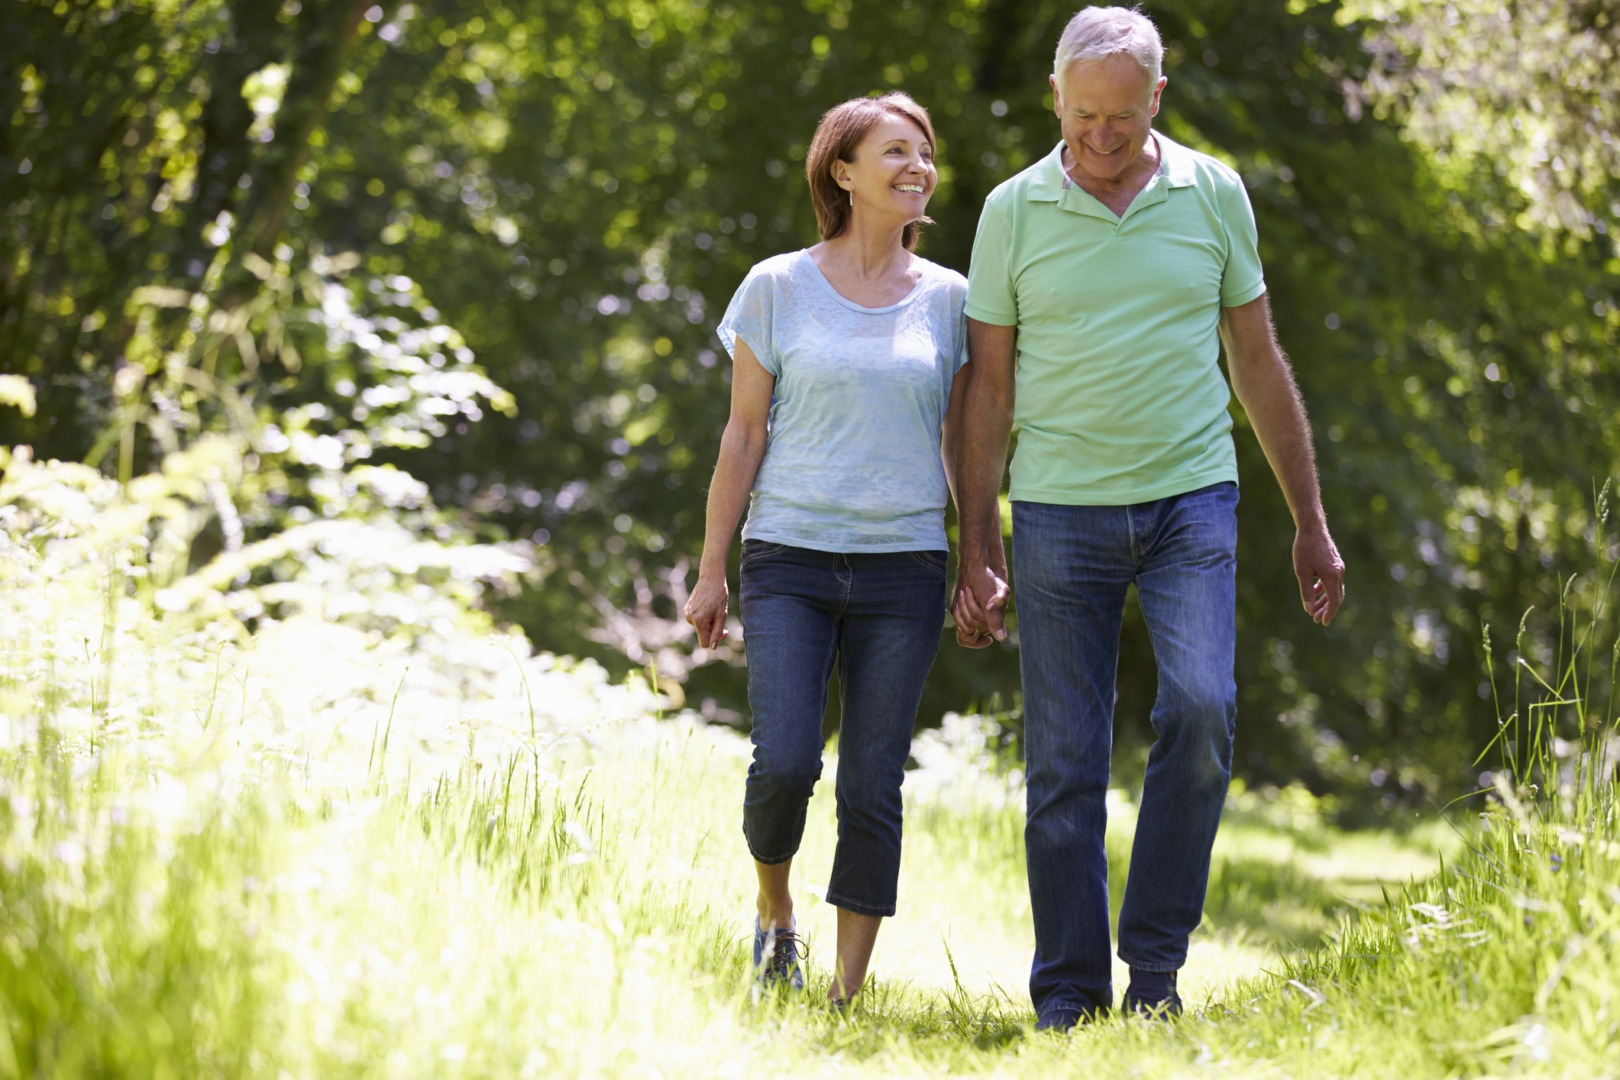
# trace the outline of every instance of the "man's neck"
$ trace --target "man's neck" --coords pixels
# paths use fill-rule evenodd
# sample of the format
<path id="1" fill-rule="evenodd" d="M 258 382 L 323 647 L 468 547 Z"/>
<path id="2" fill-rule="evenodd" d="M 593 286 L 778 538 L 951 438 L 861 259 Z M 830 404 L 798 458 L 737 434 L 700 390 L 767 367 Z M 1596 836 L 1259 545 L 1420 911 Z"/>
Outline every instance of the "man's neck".
<path id="1" fill-rule="evenodd" d="M 1111 179 L 1098 178 L 1076 170 L 1068 145 L 1064 145 L 1061 160 L 1064 171 L 1069 180 L 1121 216 L 1134 198 L 1149 182 L 1162 161 L 1162 153 L 1156 136 L 1151 132 L 1138 156 L 1119 177 Z"/>

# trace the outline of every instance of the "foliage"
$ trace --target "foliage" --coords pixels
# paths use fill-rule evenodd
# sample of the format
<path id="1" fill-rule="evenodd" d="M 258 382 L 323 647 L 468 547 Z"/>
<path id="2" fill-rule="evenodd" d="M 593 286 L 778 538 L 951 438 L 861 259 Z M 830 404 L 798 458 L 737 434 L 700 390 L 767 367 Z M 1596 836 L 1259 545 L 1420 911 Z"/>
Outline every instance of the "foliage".
<path id="1" fill-rule="evenodd" d="M 243 0 L 21 0 L 0 53 L 0 366 L 28 384 L 0 383 L 0 441 L 134 477 L 208 433 L 236 439 L 246 466 L 200 534 L 197 564 L 326 516 L 352 487 L 371 521 L 415 512 L 368 493 L 376 480 L 443 508 L 542 571 L 500 609 L 551 651 L 594 656 L 620 673 L 651 663 L 672 691 L 740 720 L 739 652 L 694 656 L 677 615 L 701 541 L 703 496 L 727 405 L 727 368 L 711 328 L 750 263 L 815 238 L 798 170 L 819 113 L 842 98 L 899 85 L 932 107 L 941 136 L 941 180 L 923 253 L 964 270 L 981 198 L 1057 136 L 1045 99 L 1047 56 L 1072 6 L 1036 0 L 867 5 L 821 0 L 762 6 L 680 0 L 247 3 Z M 1463 782 L 1480 741 L 1478 626 L 1550 604 L 1597 528 L 1578 507 L 1620 458 L 1614 413 L 1620 312 L 1615 283 L 1610 4 L 1565 0 L 1516 5 L 1299 2 L 1267 6 L 1169 0 L 1151 7 L 1168 44 L 1162 130 L 1238 165 L 1252 190 L 1280 337 L 1293 356 L 1317 432 L 1327 506 L 1349 566 L 1350 607 L 1325 634 L 1304 625 L 1282 567 L 1291 522 L 1240 416 L 1241 537 L 1239 770 L 1258 783 L 1300 777 L 1389 804 Z M 995 712 L 1017 736 L 1016 653 L 1000 648 L 938 665 L 922 722 L 967 709 Z M 1154 679 L 1147 635 L 1131 620 L 1121 660 L 1121 746 L 1140 748 Z M 1530 630 L 1527 654 L 1553 647 Z"/>
<path id="2" fill-rule="evenodd" d="M 1526 223 L 1566 230 L 1578 238 L 1607 237 L 1616 244 L 1612 219 L 1620 215 L 1620 144 L 1614 139 L 1620 108 L 1612 91 L 1620 8 L 1610 0 L 1525 0 L 1509 5 L 1462 0 L 1442 6 L 1375 0 L 1361 0 L 1346 7 L 1378 28 L 1369 39 L 1375 58 L 1367 85 L 1376 109 L 1398 103 L 1408 113 L 1410 131 L 1435 153 L 1443 168 L 1460 173 L 1483 169 L 1528 197 L 1518 208 Z"/>
<path id="3" fill-rule="evenodd" d="M 228 438 L 210 437 L 165 458 L 163 471 L 139 477 L 125 488 L 83 465 L 36 464 L 0 452 L 0 524 L 5 527 L 0 583 L 31 603 L 12 612 L 22 627 L 53 627 L 57 595 L 92 589 L 102 598 L 104 623 L 95 635 L 84 627 L 85 648 L 94 638 L 112 664 L 120 627 L 148 625 L 153 612 L 162 620 L 154 627 L 184 640 L 205 630 L 217 648 L 241 644 L 254 629 L 291 625 L 330 643 L 328 662 L 339 665 L 361 661 L 346 651 L 384 643 L 395 652 L 439 648 L 444 652 L 447 676 L 500 668 L 511 661 L 506 635 L 494 631 L 485 607 L 486 594 L 513 587 L 529 567 L 522 557 L 500 547 L 468 543 L 436 518 L 416 483 L 387 469 L 356 470 L 347 477 L 343 511 L 289 527 L 254 543 L 231 545 L 194 568 L 200 530 L 218 518 L 219 490 L 235 488 L 243 479 L 241 454 Z M 448 647 L 458 635 L 485 634 L 485 654 L 478 659 Z M 105 707 L 114 670 L 108 667 L 98 694 Z M 28 679 L 14 669 L 4 676 L 26 688 Z M 374 694 L 386 700 L 393 687 L 377 687 Z"/>
<path id="4" fill-rule="evenodd" d="M 396 464 L 493 411 L 514 408 L 409 276 L 356 274 L 357 254 L 329 254 L 320 239 L 280 240 L 296 177 L 334 84 L 353 77 L 337 60 L 362 25 L 365 5 L 335 3 L 281 12 L 257 4 L 241 12 L 218 4 L 28 5 L 23 13 L 43 41 L 88 51 L 32 54 L 19 66 L 11 130 L 25 135 L 17 172 L 5 177 L 19 211 L 0 350 L 25 360 L 0 399 L 22 412 L 15 438 L 66 450 L 119 476 L 129 497 L 91 471 L 30 469 L 31 452 L 0 458 L 14 515 L 66 498 L 82 511 L 63 526 L 93 534 L 111 528 L 121 544 L 149 554 L 134 589 L 142 599 L 183 617 L 229 611 L 246 624 L 264 616 L 317 615 L 379 633 L 420 633 L 463 622 L 493 585 L 510 592 L 536 565 L 526 547 L 475 545 L 461 520 L 436 508 L 425 485 Z M 125 507 L 110 526 L 93 518 L 115 502 Z M 82 137 L 90 123 L 107 128 L 105 145 Z M 63 316 L 83 313 L 67 338 Z"/>

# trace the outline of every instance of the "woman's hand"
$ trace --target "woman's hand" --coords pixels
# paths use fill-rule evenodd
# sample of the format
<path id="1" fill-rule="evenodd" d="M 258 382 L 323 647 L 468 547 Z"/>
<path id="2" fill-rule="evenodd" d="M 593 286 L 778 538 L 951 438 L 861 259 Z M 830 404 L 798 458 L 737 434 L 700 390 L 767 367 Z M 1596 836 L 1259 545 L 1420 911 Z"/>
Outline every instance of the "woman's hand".
<path id="1" fill-rule="evenodd" d="M 957 642 L 964 647 L 975 649 L 988 647 L 992 643 L 1006 640 L 1007 634 L 1004 623 L 1004 612 L 1010 594 L 1003 557 L 997 557 L 995 565 L 964 559 L 961 564 L 951 612 L 956 625 Z"/>
<path id="2" fill-rule="evenodd" d="M 726 626 L 729 602 L 727 583 L 723 577 L 700 577 L 682 612 L 686 620 L 696 631 L 700 647 L 715 648 L 729 635 Z"/>
<path id="3" fill-rule="evenodd" d="M 954 625 L 957 643 L 964 648 L 975 649 L 983 649 L 993 644 L 994 640 L 988 632 L 975 626 L 970 615 L 968 605 L 969 597 L 963 594 L 971 592 L 964 587 L 960 587 L 956 595 L 950 611 Z"/>

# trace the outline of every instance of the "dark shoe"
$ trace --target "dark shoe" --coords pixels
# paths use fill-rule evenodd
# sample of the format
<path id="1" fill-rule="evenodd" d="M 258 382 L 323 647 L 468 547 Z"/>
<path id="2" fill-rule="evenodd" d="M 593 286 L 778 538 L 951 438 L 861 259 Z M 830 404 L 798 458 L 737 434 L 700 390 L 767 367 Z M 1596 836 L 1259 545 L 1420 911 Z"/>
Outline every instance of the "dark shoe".
<path id="1" fill-rule="evenodd" d="M 1132 968 L 1130 982 L 1123 999 L 1123 1009 L 1129 1015 L 1136 1015 L 1154 1019 L 1166 1019 L 1178 1016 L 1182 1013 L 1182 1003 L 1176 991 L 1176 972 L 1151 972 Z"/>
<path id="2" fill-rule="evenodd" d="M 1055 1010 L 1038 1016 L 1035 1026 L 1035 1031 L 1044 1032 L 1065 1033 L 1077 1025 L 1080 1020 L 1081 1013 L 1064 1010 Z"/>
<path id="3" fill-rule="evenodd" d="M 1090 1007 L 1083 1007 L 1062 1004 L 1052 1006 L 1037 1016 L 1035 1030 L 1043 1032 L 1066 1033 L 1078 1025 L 1091 1022 L 1106 1014 L 1108 1010 L 1104 1008 Z"/>
<path id="4" fill-rule="evenodd" d="M 807 947 L 796 933 L 796 919 L 787 930 L 763 930 L 756 917 L 753 949 L 755 994 L 782 985 L 796 991 L 803 990 L 805 982 L 801 961 L 807 956 Z"/>

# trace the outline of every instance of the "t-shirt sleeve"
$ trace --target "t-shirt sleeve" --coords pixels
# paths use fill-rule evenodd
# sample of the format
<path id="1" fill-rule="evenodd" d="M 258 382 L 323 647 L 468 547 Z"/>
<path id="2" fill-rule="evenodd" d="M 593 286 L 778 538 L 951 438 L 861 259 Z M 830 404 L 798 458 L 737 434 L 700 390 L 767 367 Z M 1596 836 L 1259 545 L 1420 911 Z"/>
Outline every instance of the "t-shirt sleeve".
<path id="1" fill-rule="evenodd" d="M 967 326 L 964 306 L 966 297 L 967 283 L 965 279 L 957 278 L 951 292 L 950 314 L 952 321 L 952 339 L 954 346 L 950 371 L 953 379 L 970 360 L 967 344 Z"/>
<path id="2" fill-rule="evenodd" d="M 966 315 L 982 322 L 1003 326 L 1016 325 L 1018 318 L 1017 300 L 1011 275 L 1011 231 L 1006 212 L 991 196 L 982 211 L 972 250 L 966 301 Z"/>
<path id="3" fill-rule="evenodd" d="M 774 344 L 773 329 L 776 305 L 776 291 L 773 277 L 756 266 L 748 274 L 733 296 L 716 331 L 728 353 L 735 359 L 737 340 L 741 340 L 747 344 L 762 367 L 774 377 L 780 377 L 780 363 Z"/>
<path id="4" fill-rule="evenodd" d="M 1258 248 L 1257 227 L 1251 203 L 1240 180 L 1235 179 L 1224 195 L 1221 208 L 1223 226 L 1226 232 L 1228 253 L 1221 280 L 1221 304 L 1226 307 L 1236 307 L 1251 302 L 1266 291 Z"/>
<path id="5" fill-rule="evenodd" d="M 957 349 L 953 364 L 953 379 L 970 360 L 967 337 L 966 314 L 964 310 L 958 317 L 956 330 L 957 338 Z"/>

